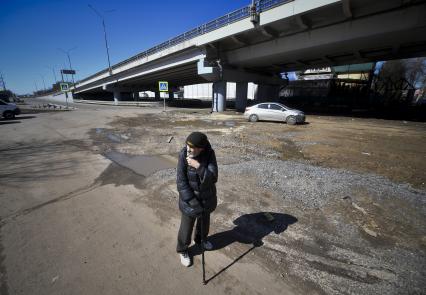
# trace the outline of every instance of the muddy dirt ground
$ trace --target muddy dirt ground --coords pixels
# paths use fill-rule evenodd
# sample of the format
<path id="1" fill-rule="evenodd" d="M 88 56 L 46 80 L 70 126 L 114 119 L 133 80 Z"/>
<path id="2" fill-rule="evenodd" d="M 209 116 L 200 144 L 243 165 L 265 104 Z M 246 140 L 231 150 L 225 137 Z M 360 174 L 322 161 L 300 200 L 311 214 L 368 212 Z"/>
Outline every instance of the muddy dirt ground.
<path id="1" fill-rule="evenodd" d="M 165 114 L 159 109 L 76 105 L 77 109 L 69 112 L 34 112 L 20 116 L 14 121 L 0 121 L 0 274 L 0 294 L 209 294 L 423 294 L 426 289 L 426 151 L 426 123 L 325 116 L 307 116 L 307 124 L 297 126 L 268 122 L 249 123 L 236 113 L 211 114 L 205 109 L 169 109 Z M 218 194 L 219 204 L 212 216 L 210 239 L 216 248 L 206 254 L 208 285 L 201 285 L 200 249 L 192 245 L 193 266 L 187 269 L 181 265 L 175 250 L 180 214 L 177 207 L 178 194 L 175 181 L 177 156 L 190 132 L 195 130 L 206 132 L 216 152 L 219 168 Z"/>
<path id="2" fill-rule="evenodd" d="M 161 219 L 163 225 L 168 226 L 172 218 L 178 218 L 179 214 L 176 210 L 177 194 L 175 186 L 175 172 L 176 158 L 189 132 L 197 130 L 207 134 L 216 152 L 219 166 L 218 196 L 220 205 L 212 216 L 211 239 L 217 250 L 236 263 L 245 258 L 254 262 L 299 294 L 422 294 L 426 288 L 426 149 L 426 124 L 401 121 L 310 116 L 305 125 L 293 126 L 269 122 L 248 123 L 239 115 L 231 112 L 210 115 L 206 110 L 181 110 L 164 113 L 115 118 L 104 128 L 96 128 L 89 131 L 93 152 L 102 154 L 114 161 L 98 180 L 115 185 L 133 184 L 142 193 L 138 200 L 153 209 Z M 170 168 L 164 167 L 154 174 L 139 172 L 129 166 L 133 159 L 137 162 L 140 155 L 156 156 L 170 163 Z M 275 220 L 268 220 L 263 212 L 270 212 Z M 214 279 L 220 282 L 226 276 L 220 273 Z"/>

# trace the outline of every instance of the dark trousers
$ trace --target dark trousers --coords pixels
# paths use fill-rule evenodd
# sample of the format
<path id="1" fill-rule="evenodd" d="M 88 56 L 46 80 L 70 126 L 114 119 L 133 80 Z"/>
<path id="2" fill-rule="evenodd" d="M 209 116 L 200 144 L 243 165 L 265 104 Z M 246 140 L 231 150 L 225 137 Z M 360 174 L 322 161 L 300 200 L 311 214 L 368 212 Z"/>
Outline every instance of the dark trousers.
<path id="1" fill-rule="evenodd" d="M 194 241 L 197 243 L 201 243 L 201 218 L 192 218 L 185 215 L 181 213 L 181 222 L 178 234 L 177 249 L 176 247 L 178 253 L 187 252 L 188 248 L 191 243 L 191 238 L 195 221 L 197 221 L 196 226 L 194 237 Z M 210 217 L 210 213 L 203 213 L 203 228 L 204 240 L 206 240 L 209 231 Z"/>

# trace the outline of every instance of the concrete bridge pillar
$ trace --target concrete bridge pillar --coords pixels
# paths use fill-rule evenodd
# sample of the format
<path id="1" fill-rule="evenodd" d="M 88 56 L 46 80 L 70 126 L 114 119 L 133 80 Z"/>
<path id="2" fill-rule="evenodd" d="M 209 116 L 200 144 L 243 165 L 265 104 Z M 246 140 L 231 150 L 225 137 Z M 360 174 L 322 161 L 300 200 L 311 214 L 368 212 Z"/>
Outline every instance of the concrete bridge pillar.
<path id="1" fill-rule="evenodd" d="M 275 85 L 259 84 L 255 95 L 255 99 L 259 102 L 274 101 L 278 100 L 279 96 L 280 87 L 279 85 Z"/>
<path id="2" fill-rule="evenodd" d="M 122 100 L 121 99 L 121 92 L 118 90 L 113 90 L 114 104 L 117 105 L 118 105 L 118 101 Z"/>
<path id="3" fill-rule="evenodd" d="M 212 97 L 213 103 L 212 101 L 213 108 L 213 112 L 222 112 L 226 110 L 226 97 L 227 85 L 226 81 L 221 80 L 223 81 L 218 81 L 213 83 L 213 99 Z"/>
<path id="4" fill-rule="evenodd" d="M 237 112 L 244 112 L 247 105 L 247 99 L 248 83 L 244 82 L 237 82 L 236 85 L 236 96 L 235 107 Z"/>
<path id="5" fill-rule="evenodd" d="M 174 92 L 173 91 L 169 91 L 168 95 L 169 93 L 169 100 L 173 100 L 174 98 Z"/>
<path id="6" fill-rule="evenodd" d="M 139 92 L 133 92 L 133 99 L 136 101 L 140 100 L 139 99 Z"/>

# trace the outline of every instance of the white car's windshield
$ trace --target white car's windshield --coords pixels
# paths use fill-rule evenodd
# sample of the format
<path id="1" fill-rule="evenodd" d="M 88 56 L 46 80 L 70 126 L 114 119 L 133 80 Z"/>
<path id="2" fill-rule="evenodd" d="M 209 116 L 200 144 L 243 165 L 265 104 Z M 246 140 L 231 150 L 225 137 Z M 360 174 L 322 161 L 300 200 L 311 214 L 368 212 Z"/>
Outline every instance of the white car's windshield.
<path id="1" fill-rule="evenodd" d="M 283 108 L 285 109 L 283 110 L 290 110 L 292 109 L 282 104 L 276 104 L 282 107 Z"/>

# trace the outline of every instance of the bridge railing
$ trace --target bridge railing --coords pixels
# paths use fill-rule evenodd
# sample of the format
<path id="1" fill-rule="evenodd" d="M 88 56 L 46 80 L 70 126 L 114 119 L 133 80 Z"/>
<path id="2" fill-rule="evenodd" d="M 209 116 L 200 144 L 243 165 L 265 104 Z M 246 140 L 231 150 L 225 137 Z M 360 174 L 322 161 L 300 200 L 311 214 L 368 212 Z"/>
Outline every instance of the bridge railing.
<path id="1" fill-rule="evenodd" d="M 210 32 L 231 24 L 240 20 L 250 17 L 250 11 L 251 5 L 249 5 L 229 13 L 225 15 L 186 32 L 164 42 L 138 54 L 130 58 L 116 64 L 111 67 L 113 70 L 130 63 L 149 56 L 163 50 L 199 36 Z M 295 0 L 256 0 L 256 12 L 259 13 L 276 7 L 293 1 Z M 108 68 L 79 81 L 81 83 L 89 80 L 99 75 L 108 73 Z"/>

